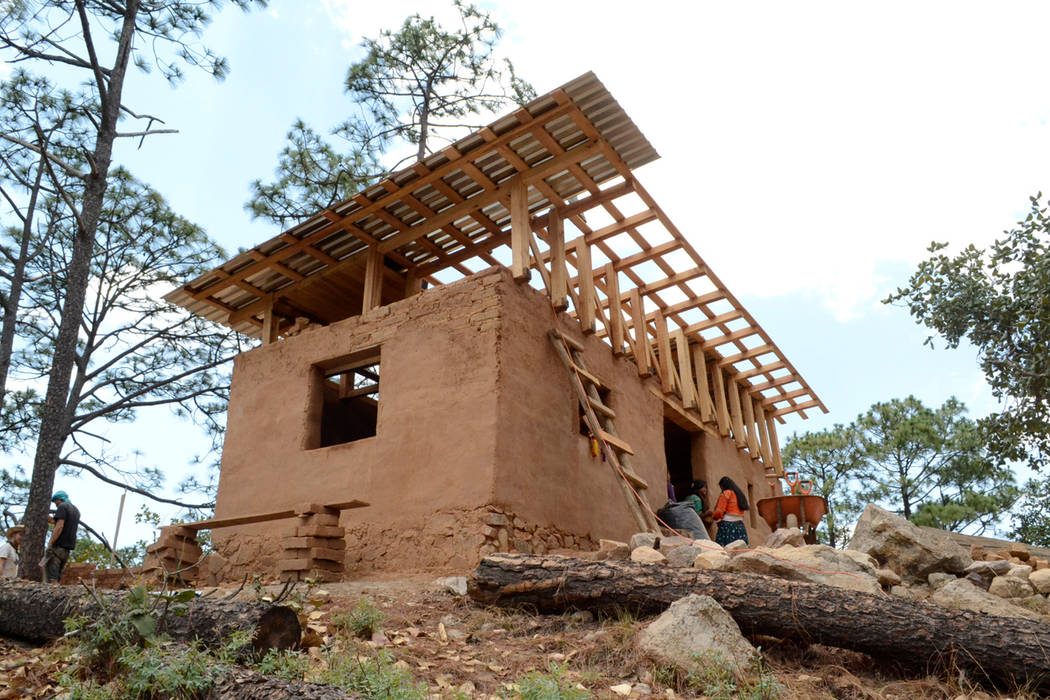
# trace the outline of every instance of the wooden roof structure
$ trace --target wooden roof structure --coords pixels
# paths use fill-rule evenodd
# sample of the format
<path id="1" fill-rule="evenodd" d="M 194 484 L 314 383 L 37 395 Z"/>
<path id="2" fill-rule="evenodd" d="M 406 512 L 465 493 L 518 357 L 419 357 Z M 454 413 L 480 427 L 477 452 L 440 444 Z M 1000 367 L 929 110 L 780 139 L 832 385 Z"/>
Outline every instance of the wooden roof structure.
<path id="1" fill-rule="evenodd" d="M 451 282 L 500 263 L 510 266 L 516 277 L 546 291 L 556 307 L 578 317 L 585 331 L 599 333 L 617 354 L 633 355 L 641 374 L 658 374 L 663 391 L 725 435 L 731 432 L 758 454 L 764 425 L 787 414 L 826 407 L 774 342 L 716 275 L 638 181 L 633 170 L 660 157 L 593 73 L 587 73 L 436 153 L 171 291 L 164 299 L 265 342 L 273 342 L 300 317 L 325 325 L 407 297 L 425 286 Z M 739 426 L 734 417 L 751 420 Z"/>

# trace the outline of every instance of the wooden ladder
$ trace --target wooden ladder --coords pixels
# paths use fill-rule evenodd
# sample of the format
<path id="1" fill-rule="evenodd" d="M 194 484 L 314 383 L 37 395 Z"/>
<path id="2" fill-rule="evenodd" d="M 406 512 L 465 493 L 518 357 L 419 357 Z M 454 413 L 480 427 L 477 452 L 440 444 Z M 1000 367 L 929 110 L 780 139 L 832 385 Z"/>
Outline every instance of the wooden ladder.
<path id="1" fill-rule="evenodd" d="M 630 459 L 633 452 L 631 446 L 617 435 L 614 422 L 616 413 L 602 401 L 599 389 L 605 388 L 599 379 L 588 371 L 583 360 L 583 347 L 579 342 L 557 330 L 551 330 L 550 337 L 553 347 L 569 373 L 571 382 L 579 400 L 585 422 L 594 437 L 600 444 L 606 460 L 613 470 L 631 513 L 641 531 L 659 533 L 660 529 L 655 517 L 639 492 L 648 489 L 648 483 L 634 471 Z"/>

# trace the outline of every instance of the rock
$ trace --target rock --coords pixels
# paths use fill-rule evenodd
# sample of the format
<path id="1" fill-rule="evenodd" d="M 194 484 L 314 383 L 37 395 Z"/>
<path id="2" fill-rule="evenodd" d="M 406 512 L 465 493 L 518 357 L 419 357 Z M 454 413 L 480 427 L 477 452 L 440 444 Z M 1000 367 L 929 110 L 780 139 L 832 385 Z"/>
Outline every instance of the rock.
<path id="1" fill-rule="evenodd" d="M 640 634 L 638 642 L 640 648 L 649 654 L 663 661 L 671 663 L 687 671 L 697 669 L 699 664 L 711 663 L 713 657 L 721 657 L 719 661 L 729 667 L 741 671 L 748 669 L 757 658 L 758 654 L 754 647 L 743 637 L 737 624 L 712 597 L 692 594 L 674 602 Z"/>
<path id="2" fill-rule="evenodd" d="M 983 546 L 976 544 L 972 544 L 970 550 L 970 556 L 975 562 L 979 561 L 984 560 L 986 554 L 986 550 Z"/>
<path id="3" fill-rule="evenodd" d="M 1050 617 L 1050 603 L 1045 596 L 1037 594 L 1031 595 L 1011 602 L 1013 602 L 1046 617 Z"/>
<path id="4" fill-rule="evenodd" d="M 1008 558 L 997 552 L 989 552 L 985 554 L 985 561 L 1004 561 L 1008 559 Z"/>
<path id="5" fill-rule="evenodd" d="M 500 513 L 491 512 L 485 517 L 485 522 L 489 525 L 495 527 L 506 527 L 511 525 L 511 521 L 504 515 Z"/>
<path id="6" fill-rule="evenodd" d="M 1010 556 L 1015 557 L 1023 561 L 1028 561 L 1030 558 L 1030 553 L 1027 545 L 1020 543 L 1011 543 L 1006 550 Z"/>
<path id="7" fill-rule="evenodd" d="M 667 563 L 667 558 L 654 548 L 646 546 L 640 546 L 632 550 L 630 557 L 631 561 L 650 564 L 663 563 Z"/>
<path id="8" fill-rule="evenodd" d="M 643 546 L 655 549 L 659 546 L 660 536 L 654 533 L 637 533 L 631 536 L 629 547 L 632 551 L 637 548 Z"/>
<path id="9" fill-rule="evenodd" d="M 890 595 L 906 599 L 914 599 L 915 597 L 911 590 L 907 587 L 902 585 L 892 585 L 889 591 Z"/>
<path id="10" fill-rule="evenodd" d="M 614 540 L 604 539 L 599 539 L 599 551 L 607 551 L 630 547 L 628 543 Z"/>
<path id="11" fill-rule="evenodd" d="M 691 567 L 699 555 L 704 554 L 707 550 L 697 545 L 690 545 L 672 548 L 670 551 L 666 551 L 661 547 L 660 553 L 665 554 L 669 563 L 673 566 L 680 567 Z M 726 556 L 720 552 L 721 556 Z"/>
<path id="12" fill-rule="evenodd" d="M 633 688 L 630 683 L 617 684 L 619 685 L 610 686 L 609 690 L 616 694 L 621 696 L 626 697 L 630 695 Z"/>
<path id="13" fill-rule="evenodd" d="M 803 546 L 805 542 L 801 531 L 793 528 L 778 528 L 766 538 L 764 546 L 768 548 L 775 549 L 785 546 L 792 546 L 796 547 Z"/>
<path id="14" fill-rule="evenodd" d="M 857 564 L 866 569 L 877 570 L 879 566 L 878 562 L 870 555 L 859 551 L 846 549 L 848 550 L 836 550 L 847 556 L 854 560 Z"/>
<path id="15" fill-rule="evenodd" d="M 986 577 L 979 573 L 973 572 L 966 574 L 965 579 L 971 582 L 972 584 L 981 589 L 987 591 L 989 587 L 992 577 Z"/>
<path id="16" fill-rule="evenodd" d="M 876 570 L 876 577 L 880 585 L 887 587 L 891 587 L 899 585 L 902 582 L 900 576 L 895 572 L 890 569 L 882 568 Z"/>
<path id="17" fill-rule="evenodd" d="M 1028 561 L 1032 564 L 1035 570 L 1044 570 L 1050 568 L 1050 560 L 1044 559 L 1033 558 Z"/>
<path id="18" fill-rule="evenodd" d="M 1012 566 L 1007 560 L 998 560 L 996 561 L 975 561 L 964 569 L 964 574 L 976 573 L 989 579 L 999 575 L 1004 575 Z"/>
<path id="19" fill-rule="evenodd" d="M 461 696 L 471 697 L 475 694 L 476 690 L 475 684 L 470 681 L 466 681 L 458 687 L 456 692 Z"/>
<path id="20" fill-rule="evenodd" d="M 1028 581 L 1034 588 L 1038 592 L 1042 594 L 1050 594 L 1050 569 L 1040 569 L 1033 572 L 1029 575 Z"/>
<path id="21" fill-rule="evenodd" d="M 1005 575 L 1022 579 L 1027 581 L 1030 575 L 1033 571 L 1033 567 L 1029 565 L 1021 565 L 1013 564 Z"/>
<path id="22" fill-rule="evenodd" d="M 748 543 L 742 540 L 736 540 L 724 546 L 724 551 L 732 556 L 737 553 L 751 549 Z"/>
<path id="23" fill-rule="evenodd" d="M 881 566 L 889 565 L 907 581 L 925 581 L 929 573 L 940 572 L 960 574 L 972 561 L 968 553 L 953 541 L 948 534 L 935 530 L 916 526 L 903 517 L 887 511 L 873 504 L 869 504 L 857 522 L 848 549 L 868 553 L 875 558 Z"/>
<path id="24" fill-rule="evenodd" d="M 996 577 L 992 580 L 987 593 L 1004 598 L 1023 598 L 1033 594 L 1034 590 L 1027 580 L 1013 576 L 1007 575 Z"/>
<path id="25" fill-rule="evenodd" d="M 721 571 L 727 570 L 731 558 L 723 552 L 719 551 L 706 551 L 695 558 L 693 564 L 693 568 Z"/>
<path id="26" fill-rule="evenodd" d="M 802 547 L 787 547 L 776 550 L 761 548 L 739 554 L 733 557 L 728 566 L 729 571 L 752 573 L 798 581 L 805 581 L 876 594 L 881 593 L 881 588 L 877 579 L 875 567 L 865 558 L 862 562 L 842 551 L 823 545 L 806 545 Z"/>
<path id="27" fill-rule="evenodd" d="M 1037 613 L 1014 604 L 998 596 L 980 589 L 965 579 L 957 579 L 944 585 L 930 597 L 930 601 L 953 609 L 965 609 L 984 614 L 1037 620 L 1041 618 Z"/>
<path id="28" fill-rule="evenodd" d="M 570 616 L 570 621 L 576 624 L 586 624 L 594 621 L 594 615 L 592 612 L 585 610 L 573 612 Z"/>
<path id="29" fill-rule="evenodd" d="M 610 548 L 602 549 L 594 553 L 594 559 L 598 560 L 613 561 L 626 561 L 630 559 L 631 551 L 630 546 L 625 543 L 615 543 L 620 546 Z"/>
<path id="30" fill-rule="evenodd" d="M 685 546 L 692 546 L 694 541 L 691 539 L 679 536 L 670 536 L 668 537 L 661 537 L 658 542 L 654 547 L 665 554 L 677 548 Z"/>
<path id="31" fill-rule="evenodd" d="M 954 574 L 950 574 L 941 572 L 935 572 L 926 577 L 931 588 L 935 590 L 938 589 L 945 584 L 957 578 Z"/>
<path id="32" fill-rule="evenodd" d="M 456 596 L 465 596 L 467 593 L 467 586 L 466 577 L 462 576 L 451 576 L 453 577 L 438 578 L 431 584 L 438 589 L 449 593 Z"/>

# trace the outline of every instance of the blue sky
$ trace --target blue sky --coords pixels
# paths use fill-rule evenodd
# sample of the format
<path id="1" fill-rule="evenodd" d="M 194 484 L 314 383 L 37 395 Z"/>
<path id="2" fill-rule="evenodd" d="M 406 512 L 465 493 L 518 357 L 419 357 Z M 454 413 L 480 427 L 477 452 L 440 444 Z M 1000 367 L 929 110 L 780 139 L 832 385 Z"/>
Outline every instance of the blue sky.
<path id="1" fill-rule="evenodd" d="M 878 301 L 906 279 L 932 239 L 983 245 L 1026 213 L 1028 196 L 1048 187 L 1050 94 L 1044 87 L 1050 49 L 1043 35 L 1050 13 L 1046 3 L 859 3 L 535 2 L 484 2 L 507 32 L 501 47 L 540 94 L 592 69 L 663 156 L 636 174 L 707 261 L 768 331 L 833 412 L 803 421 L 792 417 L 780 435 L 848 421 L 875 401 L 913 394 L 933 405 L 955 394 L 979 416 L 995 408 L 970 349 L 932 351 L 922 344 L 927 334 L 901 308 L 885 307 Z M 202 225 L 228 251 L 256 244 L 277 232 L 243 211 L 252 178 L 270 178 L 287 129 L 297 116 L 322 131 L 338 123 L 351 109 L 341 84 L 361 36 L 397 26 L 409 12 L 448 16 L 446 2 L 277 1 L 251 15 L 225 9 L 204 36 L 205 43 L 229 58 L 233 72 L 223 84 L 194 72 L 175 90 L 156 75 L 133 75 L 126 93 L 132 108 L 160 116 L 180 134 L 154 137 L 139 150 L 123 142 L 115 158 L 163 193 L 184 216 Z M 145 451 L 142 461 L 162 464 L 176 484 L 188 459 L 204 445 L 165 412 L 154 412 L 132 428 L 113 427 L 112 436 Z M 59 485 L 77 494 L 87 520 L 111 533 L 119 493 L 60 478 Z M 131 529 L 131 538 L 150 536 L 145 528 Z"/>

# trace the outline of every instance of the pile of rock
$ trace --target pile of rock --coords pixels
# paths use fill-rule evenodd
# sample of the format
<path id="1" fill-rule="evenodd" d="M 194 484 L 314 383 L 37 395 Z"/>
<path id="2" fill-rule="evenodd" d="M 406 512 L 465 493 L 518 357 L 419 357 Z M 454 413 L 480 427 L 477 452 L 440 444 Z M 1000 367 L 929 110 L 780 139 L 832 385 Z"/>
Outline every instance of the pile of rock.
<path id="1" fill-rule="evenodd" d="M 482 533 L 485 539 L 479 550 L 480 555 L 484 556 L 497 552 L 518 552 L 528 554 L 545 554 L 561 550 L 592 550 L 595 544 L 587 537 L 564 532 L 554 528 L 540 526 L 527 522 L 510 511 L 490 507 L 484 518 Z"/>

